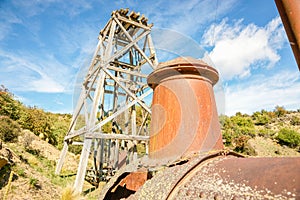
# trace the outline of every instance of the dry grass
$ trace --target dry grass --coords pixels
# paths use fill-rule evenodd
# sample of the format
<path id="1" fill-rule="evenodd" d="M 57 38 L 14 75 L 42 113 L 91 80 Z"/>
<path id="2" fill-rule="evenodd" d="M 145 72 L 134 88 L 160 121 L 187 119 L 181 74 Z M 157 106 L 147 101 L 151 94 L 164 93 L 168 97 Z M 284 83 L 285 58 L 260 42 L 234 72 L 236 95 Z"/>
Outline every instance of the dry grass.
<path id="1" fill-rule="evenodd" d="M 71 186 L 66 187 L 65 189 L 63 189 L 62 193 L 61 200 L 78 200 L 83 199 L 83 196 L 82 198 L 78 192 L 77 194 Z"/>
<path id="2" fill-rule="evenodd" d="M 300 154 L 296 151 L 293 149 L 287 147 L 283 147 L 278 144 L 270 139 L 271 138 L 256 137 L 249 140 L 248 143 L 254 150 L 256 154 L 256 156 L 263 157 L 273 157 L 292 156 L 300 156 Z"/>

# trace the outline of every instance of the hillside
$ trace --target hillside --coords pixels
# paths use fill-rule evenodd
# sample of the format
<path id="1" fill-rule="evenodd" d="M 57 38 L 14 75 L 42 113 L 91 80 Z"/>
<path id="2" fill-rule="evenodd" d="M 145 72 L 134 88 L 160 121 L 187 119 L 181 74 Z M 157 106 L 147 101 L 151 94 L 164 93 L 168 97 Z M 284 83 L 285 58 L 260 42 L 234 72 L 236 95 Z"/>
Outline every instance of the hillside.
<path id="1" fill-rule="evenodd" d="M 81 151 L 79 148 L 72 148 L 68 156 L 62 171 L 63 176 L 58 176 L 54 174 L 55 166 L 62 147 L 63 138 L 69 126 L 71 115 L 67 114 L 55 114 L 44 111 L 36 107 L 29 107 L 25 106 L 20 102 L 15 100 L 13 95 L 6 91 L 0 91 L 0 199 L 61 199 L 62 193 L 70 192 L 67 188 L 73 184 L 78 162 L 80 156 L 75 154 Z M 234 116 L 220 116 L 223 138 L 226 148 L 249 156 L 300 156 L 300 110 L 296 111 L 288 111 L 278 105 L 273 111 L 267 111 L 263 110 L 250 115 L 238 113 Z M 84 188 L 85 192 L 84 199 L 97 199 L 98 191 L 87 183 Z"/>
<path id="2" fill-rule="evenodd" d="M 58 176 L 54 174 L 56 163 L 62 147 L 63 139 L 70 123 L 71 115 L 67 114 L 57 114 L 46 112 L 36 107 L 29 107 L 25 106 L 20 102 L 14 99 L 14 96 L 6 91 L 0 91 L 0 199 L 61 199 L 62 192 L 68 192 L 68 188 L 73 185 L 79 160 L 79 156 L 71 153 L 67 156 L 62 171 L 62 176 Z M 87 195 L 88 199 L 97 199 L 93 193 Z M 81 152 L 79 147 L 70 149 L 75 153 Z M 91 185 L 87 184 L 86 189 L 94 188 Z"/>
<path id="3" fill-rule="evenodd" d="M 41 199 L 42 196 L 46 199 L 59 199 L 63 188 L 69 183 L 70 178 L 64 178 L 54 175 L 54 169 L 59 152 L 59 150 L 54 147 L 33 134 L 32 132 L 26 130 L 22 132 L 23 136 L 19 136 L 18 140 L 13 143 L 6 143 L 2 144 L 2 148 L 0 151 L 0 157 L 7 158 L 8 164 L 1 169 L 0 196 L 4 197 L 7 191 L 7 199 Z M 68 165 L 65 166 L 64 171 L 66 173 L 74 172 L 76 164 L 75 155 L 68 155 Z M 7 185 L 11 171 L 13 174 L 11 185 Z"/>
<path id="4" fill-rule="evenodd" d="M 300 110 L 296 111 L 288 111 L 277 105 L 274 111 L 267 111 L 263 110 L 259 112 L 256 112 L 251 115 L 236 113 L 236 115 L 231 117 L 225 116 L 221 116 L 220 119 L 222 130 L 223 140 L 226 147 L 234 151 L 248 155 L 253 156 L 299 156 L 300 146 Z"/>

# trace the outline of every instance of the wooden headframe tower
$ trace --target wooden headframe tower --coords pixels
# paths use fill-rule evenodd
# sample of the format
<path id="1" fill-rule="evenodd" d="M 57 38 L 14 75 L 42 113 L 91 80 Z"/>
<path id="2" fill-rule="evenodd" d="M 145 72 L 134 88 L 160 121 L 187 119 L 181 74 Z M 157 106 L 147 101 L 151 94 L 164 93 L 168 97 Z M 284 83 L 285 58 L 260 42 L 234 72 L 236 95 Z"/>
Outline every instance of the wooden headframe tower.
<path id="1" fill-rule="evenodd" d="M 137 158 L 136 147 L 137 143 L 143 141 L 146 147 L 149 137 L 147 120 L 151 111 L 144 98 L 153 92 L 148 86 L 146 80 L 147 75 L 154 70 L 157 65 L 157 60 L 150 33 L 152 24 L 148 24 L 148 20 L 145 16 L 135 12 L 129 12 L 128 9 L 121 9 L 113 12 L 110 19 L 102 31 L 100 31 L 98 44 L 87 73 L 83 82 L 80 95 L 76 106 L 73 115 L 69 130 L 64 139 L 64 144 L 56 169 L 56 174 L 59 174 L 63 165 L 69 145 L 83 145 L 82 151 L 81 155 L 74 187 L 75 190 L 81 192 L 87 171 L 93 174 L 96 182 L 104 179 L 112 175 L 124 162 L 129 163 Z M 89 159 L 93 163 L 91 169 L 88 169 Z M 141 118 L 137 123 L 137 110 Z M 125 155 L 121 160 L 121 152 Z"/>

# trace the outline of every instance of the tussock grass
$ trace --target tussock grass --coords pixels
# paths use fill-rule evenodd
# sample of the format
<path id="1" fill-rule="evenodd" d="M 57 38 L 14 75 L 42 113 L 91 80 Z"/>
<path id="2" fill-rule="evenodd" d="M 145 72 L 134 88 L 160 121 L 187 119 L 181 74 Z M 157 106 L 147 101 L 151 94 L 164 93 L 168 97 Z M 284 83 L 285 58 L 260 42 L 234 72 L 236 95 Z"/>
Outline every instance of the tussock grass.
<path id="1" fill-rule="evenodd" d="M 62 193 L 61 200 L 78 200 L 83 199 L 79 193 L 75 192 L 73 188 L 70 186 L 66 187 L 65 189 L 63 189 Z"/>

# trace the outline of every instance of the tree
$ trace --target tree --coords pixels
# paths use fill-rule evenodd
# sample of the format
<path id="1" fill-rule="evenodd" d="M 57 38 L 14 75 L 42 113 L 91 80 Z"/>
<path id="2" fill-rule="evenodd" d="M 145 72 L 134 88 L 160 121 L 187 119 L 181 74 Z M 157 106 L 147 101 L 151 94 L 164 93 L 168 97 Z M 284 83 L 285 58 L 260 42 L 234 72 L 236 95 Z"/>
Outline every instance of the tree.
<path id="1" fill-rule="evenodd" d="M 287 112 L 283 106 L 278 106 L 278 104 L 275 108 L 274 112 L 278 118 L 279 117 L 284 116 Z"/>

